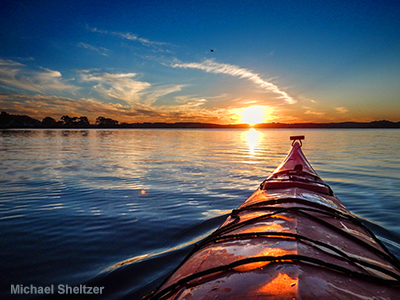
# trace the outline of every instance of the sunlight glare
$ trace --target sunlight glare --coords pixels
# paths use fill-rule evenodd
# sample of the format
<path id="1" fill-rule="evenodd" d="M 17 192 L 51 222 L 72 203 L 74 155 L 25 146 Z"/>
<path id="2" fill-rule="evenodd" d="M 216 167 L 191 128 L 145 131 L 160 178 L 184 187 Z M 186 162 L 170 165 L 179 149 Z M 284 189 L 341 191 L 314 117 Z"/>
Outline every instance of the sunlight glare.
<path id="1" fill-rule="evenodd" d="M 244 123 L 248 124 L 252 126 L 259 123 L 263 123 L 266 117 L 266 112 L 264 108 L 262 107 L 257 106 L 253 106 L 251 107 L 245 108 L 241 111 L 239 113 L 241 120 L 242 123 Z"/>

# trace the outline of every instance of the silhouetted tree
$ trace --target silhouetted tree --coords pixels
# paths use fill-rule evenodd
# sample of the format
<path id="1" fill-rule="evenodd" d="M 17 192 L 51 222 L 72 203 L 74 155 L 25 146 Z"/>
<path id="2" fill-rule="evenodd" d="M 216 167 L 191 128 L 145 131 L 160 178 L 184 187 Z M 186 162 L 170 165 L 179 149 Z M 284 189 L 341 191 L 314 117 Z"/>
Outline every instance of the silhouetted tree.
<path id="1" fill-rule="evenodd" d="M 63 122 L 63 125 L 70 126 L 72 126 L 77 118 L 78 117 L 74 117 L 72 118 L 67 115 L 65 115 L 61 117 L 61 121 Z"/>
<path id="2" fill-rule="evenodd" d="M 51 117 L 45 117 L 42 121 L 42 125 L 49 126 L 53 126 L 57 125 L 57 121 Z"/>
<path id="3" fill-rule="evenodd" d="M 106 118 L 101 116 L 96 119 L 96 124 L 101 127 L 112 127 L 118 125 L 119 122 L 116 120 L 110 119 L 112 118 Z"/>
<path id="4" fill-rule="evenodd" d="M 81 126 L 89 126 L 90 124 L 90 123 L 87 117 L 86 116 L 82 116 L 77 119 L 77 124 Z"/>
<path id="5" fill-rule="evenodd" d="M 86 116 L 76 117 L 70 117 L 67 115 L 65 115 L 61 117 L 61 121 L 63 125 L 67 126 L 71 126 L 76 127 L 83 126 L 85 127 L 90 125 L 90 123 L 87 117 Z"/>

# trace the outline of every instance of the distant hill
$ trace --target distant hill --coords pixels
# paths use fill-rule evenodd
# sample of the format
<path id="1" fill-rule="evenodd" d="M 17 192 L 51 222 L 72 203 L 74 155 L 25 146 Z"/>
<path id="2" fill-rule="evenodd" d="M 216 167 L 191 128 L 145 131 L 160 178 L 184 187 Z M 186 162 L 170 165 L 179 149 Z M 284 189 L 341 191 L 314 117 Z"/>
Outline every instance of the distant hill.
<path id="1" fill-rule="evenodd" d="M 182 128 L 217 129 L 252 128 L 317 128 L 377 128 L 400 128 L 400 122 L 393 122 L 384 120 L 369 122 L 351 122 L 329 123 L 263 123 L 252 126 L 245 124 L 231 124 L 225 125 L 208 123 L 194 122 L 183 122 L 169 123 L 159 122 L 129 123 L 119 123 L 118 121 L 102 117 L 98 117 L 95 124 L 90 124 L 86 117 L 73 117 L 63 116 L 59 122 L 50 117 L 46 117 L 41 121 L 30 117 L 26 115 L 13 115 L 3 111 L 0 115 L 0 128 L 6 129 L 7 128 L 142 128 L 167 129 Z"/>
<path id="2" fill-rule="evenodd" d="M 41 121 L 38 120 L 30 117 L 26 115 L 12 115 L 2 111 L 0 115 L 0 128 L 24 128 L 37 127 L 42 125 Z"/>

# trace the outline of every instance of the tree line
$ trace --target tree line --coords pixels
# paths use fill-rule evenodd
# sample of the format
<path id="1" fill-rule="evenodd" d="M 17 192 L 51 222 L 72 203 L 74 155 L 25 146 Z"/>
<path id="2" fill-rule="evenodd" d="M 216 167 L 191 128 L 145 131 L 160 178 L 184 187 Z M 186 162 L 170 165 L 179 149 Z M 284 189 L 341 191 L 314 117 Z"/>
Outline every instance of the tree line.
<path id="1" fill-rule="evenodd" d="M 60 118 L 60 121 L 56 121 L 56 120 L 50 117 L 45 117 L 42 121 L 42 125 L 46 125 L 51 126 L 58 125 L 76 127 L 81 127 L 90 126 L 90 122 L 86 116 L 75 117 L 71 117 L 67 115 L 65 115 Z M 100 116 L 96 118 L 95 125 L 102 127 L 107 127 L 114 126 L 118 125 L 119 121 L 101 116 Z"/>
<path id="2" fill-rule="evenodd" d="M 41 121 L 30 117 L 26 115 L 13 115 L 6 112 L 2 111 L 0 115 L 0 127 L 3 128 L 26 127 L 48 127 L 52 128 L 65 127 L 72 127 L 87 128 L 93 126 L 89 120 L 86 116 L 75 117 L 71 117 L 67 115 L 63 115 L 58 121 L 51 117 L 46 117 Z M 94 125 L 98 127 L 114 127 L 119 125 L 119 121 L 101 116 L 97 117 Z"/>
<path id="3" fill-rule="evenodd" d="M 26 115 L 12 115 L 2 111 L 0 115 L 0 128 L 116 128 L 141 128 L 145 129 L 170 128 L 193 128 L 216 129 L 227 128 L 231 129 L 238 128 L 250 128 L 249 124 L 217 124 L 194 122 L 179 122 L 171 123 L 159 122 L 129 123 L 120 123 L 116 120 L 100 116 L 96 118 L 95 124 L 91 124 L 86 116 L 75 117 L 71 117 L 67 115 L 62 116 L 59 121 L 47 116 L 41 121 L 30 117 Z M 329 123 L 269 123 L 255 124 L 254 128 L 306 128 L 367 128 L 400 128 L 400 122 L 395 122 L 384 120 L 379 121 L 365 122 L 351 122 Z"/>

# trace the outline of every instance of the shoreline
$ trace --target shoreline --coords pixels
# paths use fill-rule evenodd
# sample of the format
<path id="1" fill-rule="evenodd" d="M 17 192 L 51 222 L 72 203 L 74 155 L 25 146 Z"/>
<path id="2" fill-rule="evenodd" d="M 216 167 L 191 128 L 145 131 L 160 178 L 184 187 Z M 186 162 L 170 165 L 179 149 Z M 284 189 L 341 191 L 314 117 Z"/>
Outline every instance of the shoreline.
<path id="1" fill-rule="evenodd" d="M 39 124 L 1 124 L 0 129 L 248 129 L 252 128 L 257 129 L 396 129 L 400 129 L 400 122 L 382 121 L 374 121 L 372 122 L 353 122 L 331 123 L 262 123 L 253 125 L 243 124 L 223 124 L 201 123 L 187 123 L 183 122 L 177 123 L 136 123 L 128 124 L 124 123 L 111 126 L 101 126 L 92 124 L 83 126 L 75 125 L 58 125 L 51 126 Z"/>
<path id="2" fill-rule="evenodd" d="M 162 122 L 120 123 L 116 120 L 102 117 L 98 117 L 95 124 L 91 124 L 87 117 L 75 117 L 71 118 L 67 116 L 63 116 L 59 122 L 49 117 L 44 118 L 42 121 L 32 118 L 26 115 L 13 115 L 5 112 L 1 112 L 0 117 L 0 129 L 38 128 L 39 129 L 81 129 L 100 128 L 153 129 L 248 129 L 252 128 L 283 129 L 328 129 L 332 128 L 341 129 L 354 129 L 358 128 L 362 129 L 377 128 L 400 128 L 400 122 L 394 122 L 386 120 L 382 120 L 369 122 L 343 122 L 317 123 L 313 122 L 297 123 L 282 123 L 278 122 L 251 124 L 220 124 L 196 122 L 176 122 L 172 123 Z"/>

